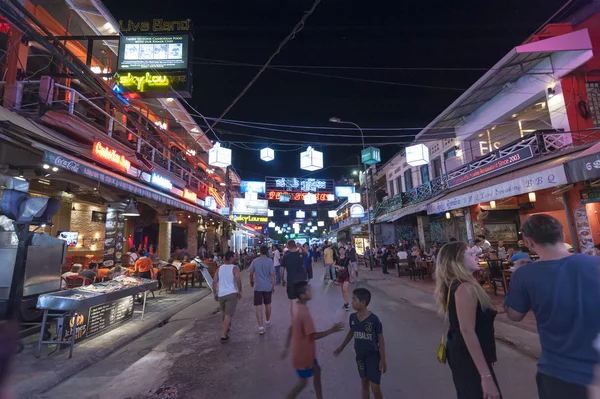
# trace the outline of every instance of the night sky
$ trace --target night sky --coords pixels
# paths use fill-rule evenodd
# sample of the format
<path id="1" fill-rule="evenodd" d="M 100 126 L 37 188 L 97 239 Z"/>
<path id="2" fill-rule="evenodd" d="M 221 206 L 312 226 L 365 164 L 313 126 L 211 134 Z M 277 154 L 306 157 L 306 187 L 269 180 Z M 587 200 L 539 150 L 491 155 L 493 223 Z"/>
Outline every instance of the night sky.
<path id="1" fill-rule="evenodd" d="M 375 1 L 323 0 L 296 38 L 288 43 L 272 64 L 304 72 L 396 83 L 386 84 L 318 76 L 268 69 L 225 118 L 229 119 L 295 125 L 341 127 L 329 123 L 328 119 L 333 116 L 355 122 L 363 127 L 423 127 L 436 116 L 513 47 L 524 41 L 564 4 L 565 0 L 511 0 L 499 2 L 464 1 Z M 224 65 L 211 60 L 262 65 L 312 5 L 314 0 L 204 0 L 200 2 L 140 0 L 104 0 L 116 19 L 145 20 L 155 18 L 170 20 L 190 18 L 194 24 L 194 96 L 189 102 L 206 117 L 218 117 L 252 78 L 259 68 L 250 66 Z M 360 152 L 360 146 L 347 147 L 330 143 L 361 144 L 358 131 L 282 128 L 290 130 L 317 133 L 356 135 L 352 137 L 313 136 L 246 128 L 221 122 L 216 128 L 219 138 L 233 148 L 233 165 L 245 180 L 260 180 L 267 176 L 304 176 L 308 173 L 299 169 L 299 153 L 309 144 L 324 152 L 325 168 L 311 176 L 337 178 L 350 174 Z M 381 143 L 383 162 L 388 159 L 419 131 L 365 131 L 367 143 Z M 304 145 L 274 145 L 276 160 L 269 163 L 261 162 L 258 152 L 240 147 L 260 148 L 265 143 L 276 144 L 279 140 L 301 141 Z M 338 68 L 302 68 L 300 66 L 417 68 L 413 70 L 379 70 Z M 269 137 L 270 139 L 234 135 L 230 132 Z M 407 85 L 439 86 L 443 89 L 412 87 Z"/>

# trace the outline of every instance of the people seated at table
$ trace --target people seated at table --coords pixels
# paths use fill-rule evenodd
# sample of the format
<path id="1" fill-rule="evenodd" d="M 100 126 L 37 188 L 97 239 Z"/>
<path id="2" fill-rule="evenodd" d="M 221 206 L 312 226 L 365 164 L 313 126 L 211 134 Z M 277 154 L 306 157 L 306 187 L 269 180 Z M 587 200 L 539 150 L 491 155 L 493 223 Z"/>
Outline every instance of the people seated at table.
<path id="1" fill-rule="evenodd" d="M 496 260 L 500 259 L 498 255 L 498 254 L 497 250 L 493 249 L 490 249 L 488 252 L 488 259 L 491 260 Z"/>
<path id="2" fill-rule="evenodd" d="M 98 263 L 94 262 L 90 262 L 88 266 L 88 269 L 84 270 L 79 273 L 79 275 L 89 279 L 93 284 L 98 273 L 98 269 L 99 267 Z"/>
<path id="3" fill-rule="evenodd" d="M 499 240 L 496 249 L 498 254 L 498 258 L 502 259 L 506 259 L 506 247 L 504 246 L 504 242 L 501 240 Z"/>
<path id="4" fill-rule="evenodd" d="M 482 249 L 485 250 L 490 248 L 491 247 L 491 243 L 486 239 L 485 235 L 478 235 L 478 239 L 481 241 L 482 245 Z"/>
<path id="5" fill-rule="evenodd" d="M 62 274 L 61 288 L 65 289 L 67 288 L 67 284 L 66 283 L 65 278 L 71 276 L 75 276 L 79 275 L 80 272 L 82 267 L 80 264 L 74 264 L 69 271 Z"/>
<path id="6" fill-rule="evenodd" d="M 504 258 L 504 259 L 509 260 L 510 260 L 515 253 L 515 249 L 513 247 L 509 247 Z"/>
<path id="7" fill-rule="evenodd" d="M 436 244 L 435 244 L 430 248 L 429 255 L 430 256 L 435 257 L 437 254 L 438 248 Z"/>
<path id="8" fill-rule="evenodd" d="M 473 255 L 478 257 L 482 255 L 483 255 L 483 242 L 479 239 L 475 239 L 475 244 L 471 249 Z"/>
<path id="9" fill-rule="evenodd" d="M 399 245 L 396 255 L 399 260 L 404 260 L 408 258 L 408 254 L 406 250 L 403 245 Z"/>

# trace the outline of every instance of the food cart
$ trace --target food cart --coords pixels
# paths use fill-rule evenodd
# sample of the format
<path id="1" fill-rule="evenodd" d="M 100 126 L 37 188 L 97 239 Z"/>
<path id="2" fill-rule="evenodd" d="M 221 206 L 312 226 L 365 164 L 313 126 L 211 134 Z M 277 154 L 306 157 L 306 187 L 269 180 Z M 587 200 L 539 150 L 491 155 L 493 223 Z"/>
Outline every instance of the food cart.
<path id="1" fill-rule="evenodd" d="M 134 295 L 143 293 L 142 320 L 143 320 L 146 304 L 147 292 L 158 288 L 158 281 L 134 277 L 120 276 L 112 280 L 67 290 L 40 295 L 37 304 L 38 309 L 43 310 L 42 330 L 39 338 L 36 357 L 40 356 L 42 345 L 57 345 L 69 347 L 69 358 L 71 358 L 75 343 L 87 338 L 106 331 L 114 326 L 132 318 L 133 312 Z M 43 329 L 49 316 L 57 316 L 57 340 L 44 340 Z"/>

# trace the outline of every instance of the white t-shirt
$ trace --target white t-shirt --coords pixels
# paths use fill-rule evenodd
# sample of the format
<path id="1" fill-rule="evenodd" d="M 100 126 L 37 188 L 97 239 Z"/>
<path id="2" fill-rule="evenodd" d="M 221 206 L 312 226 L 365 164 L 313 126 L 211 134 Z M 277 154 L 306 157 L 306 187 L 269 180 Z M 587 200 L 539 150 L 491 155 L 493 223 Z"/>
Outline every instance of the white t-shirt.
<path id="1" fill-rule="evenodd" d="M 280 266 L 280 259 L 281 255 L 279 251 L 280 250 L 276 250 L 273 255 L 273 258 L 274 266 Z"/>
<path id="2" fill-rule="evenodd" d="M 476 245 L 471 248 L 473 255 L 478 256 L 482 254 L 484 250 Z"/>
<path id="3" fill-rule="evenodd" d="M 399 251 L 397 254 L 398 259 L 407 259 L 407 258 L 408 255 L 406 251 Z"/>
<path id="4" fill-rule="evenodd" d="M 482 247 L 484 250 L 490 248 L 491 244 L 487 239 L 485 240 L 484 241 Z"/>

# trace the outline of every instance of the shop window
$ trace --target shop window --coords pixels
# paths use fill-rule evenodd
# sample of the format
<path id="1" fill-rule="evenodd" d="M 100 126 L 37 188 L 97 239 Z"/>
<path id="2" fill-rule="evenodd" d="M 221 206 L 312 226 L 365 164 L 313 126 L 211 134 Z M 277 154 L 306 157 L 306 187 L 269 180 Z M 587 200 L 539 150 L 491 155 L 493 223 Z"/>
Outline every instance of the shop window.
<path id="1" fill-rule="evenodd" d="M 588 101 L 589 110 L 595 127 L 600 127 L 600 82 L 587 82 L 586 85 Z"/>
<path id="2" fill-rule="evenodd" d="M 405 190 L 407 191 L 412 189 L 413 187 L 412 175 L 412 171 L 413 170 L 409 169 L 404 172 L 404 176 Z"/>
<path id="3" fill-rule="evenodd" d="M 424 165 L 420 167 L 421 178 L 422 184 L 429 183 L 430 181 L 430 176 L 429 169 L 428 165 Z"/>
<path id="4" fill-rule="evenodd" d="M 433 160 L 433 177 L 436 178 L 440 177 L 442 174 L 442 165 L 441 160 L 439 157 Z"/>
<path id="5" fill-rule="evenodd" d="M 456 155 L 456 149 L 454 148 L 444 153 L 444 159 L 446 160 L 452 157 L 455 157 Z"/>

